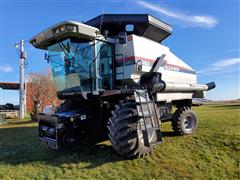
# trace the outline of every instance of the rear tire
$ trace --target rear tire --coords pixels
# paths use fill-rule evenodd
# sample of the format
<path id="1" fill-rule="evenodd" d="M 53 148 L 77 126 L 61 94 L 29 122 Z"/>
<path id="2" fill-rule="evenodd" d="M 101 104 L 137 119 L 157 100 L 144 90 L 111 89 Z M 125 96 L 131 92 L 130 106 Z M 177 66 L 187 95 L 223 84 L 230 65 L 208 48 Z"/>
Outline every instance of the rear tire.
<path id="1" fill-rule="evenodd" d="M 142 132 L 140 129 L 140 122 L 141 120 L 138 115 L 137 110 L 136 104 L 134 99 L 128 99 L 123 101 L 122 101 L 117 105 L 115 105 L 115 109 L 116 110 L 112 111 L 112 116 L 109 120 L 108 127 L 109 131 L 108 135 L 114 149 L 121 155 L 127 158 L 131 158 L 142 157 L 150 153 L 153 149 L 153 147 L 151 148 L 144 145 L 143 139 Z M 156 139 L 156 137 L 154 135 L 149 138 L 149 142 L 157 140 Z"/>
<path id="2" fill-rule="evenodd" d="M 173 116 L 172 121 L 172 128 L 175 134 L 178 135 L 188 135 L 193 133 L 196 131 L 198 123 L 198 120 L 196 115 L 194 111 L 188 107 L 182 107 L 178 109 L 177 109 Z"/>

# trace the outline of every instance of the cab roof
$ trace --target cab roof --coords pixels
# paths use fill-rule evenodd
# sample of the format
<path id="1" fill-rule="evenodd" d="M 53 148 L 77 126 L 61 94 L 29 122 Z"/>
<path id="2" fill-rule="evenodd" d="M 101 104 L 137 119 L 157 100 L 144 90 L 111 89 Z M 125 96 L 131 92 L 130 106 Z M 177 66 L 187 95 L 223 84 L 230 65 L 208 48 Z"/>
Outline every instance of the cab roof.
<path id="1" fill-rule="evenodd" d="M 40 33 L 36 35 L 30 39 L 30 43 L 35 47 L 41 49 L 47 49 L 48 46 L 55 43 L 63 40 L 67 38 L 74 38 L 87 39 L 92 40 L 90 39 L 95 39 L 100 32 L 97 28 L 81 23 L 74 21 L 64 21 L 59 23 L 58 23 L 46 29 Z M 68 29 L 69 26 L 72 29 Z M 63 28 L 62 32 L 61 28 Z"/>
<path id="2" fill-rule="evenodd" d="M 172 33 L 172 27 L 166 23 L 148 14 L 102 14 L 84 23 L 85 24 L 74 21 L 65 21 L 54 25 L 48 28 L 30 39 L 30 43 L 37 48 L 42 49 L 46 49 L 50 45 L 70 37 L 74 38 L 85 39 L 89 40 L 94 39 L 101 34 L 105 35 L 105 30 L 109 31 L 108 35 L 109 37 L 118 35 L 120 32 L 124 32 L 127 25 L 131 24 L 134 27 L 132 32 L 128 32 L 127 31 L 128 35 L 133 34 L 140 36 L 146 37 L 147 38 L 161 43 L 165 39 Z"/>

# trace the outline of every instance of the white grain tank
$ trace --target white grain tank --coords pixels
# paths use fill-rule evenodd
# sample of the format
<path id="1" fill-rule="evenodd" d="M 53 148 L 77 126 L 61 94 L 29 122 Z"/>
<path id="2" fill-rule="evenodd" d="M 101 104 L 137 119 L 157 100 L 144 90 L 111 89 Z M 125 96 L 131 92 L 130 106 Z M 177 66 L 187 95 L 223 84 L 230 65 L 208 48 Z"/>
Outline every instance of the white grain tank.
<path id="1" fill-rule="evenodd" d="M 191 99 L 196 93 L 208 90 L 215 87 L 215 84 L 197 85 L 197 81 L 196 72 L 179 58 L 167 47 L 160 43 L 172 33 L 172 27 L 166 23 L 148 14 L 103 14 L 86 22 L 86 24 L 99 28 L 102 34 L 108 32 L 108 36 L 116 38 L 115 49 L 116 80 L 120 82 L 120 84 L 133 85 L 139 83 L 141 75 L 149 72 L 153 66 L 154 62 L 158 62 L 154 72 L 158 72 L 161 73 L 161 79 L 165 85 L 161 92 L 157 94 L 157 99 L 160 101 L 168 101 L 184 99 Z M 121 43 L 118 37 L 120 32 L 126 32 L 126 43 Z M 129 31 L 125 28 L 129 25 L 133 25 L 133 29 Z"/>
<path id="2" fill-rule="evenodd" d="M 166 82 L 177 83 L 187 83 L 192 85 L 196 85 L 196 74 L 194 70 L 175 55 L 171 52 L 169 48 L 159 43 L 144 37 L 140 37 L 136 35 L 129 35 L 127 38 L 127 44 L 122 44 L 116 43 L 115 47 L 116 51 L 116 54 L 122 54 L 124 55 L 123 59 L 122 57 L 116 58 L 116 64 L 120 66 L 117 69 L 117 79 L 122 80 L 128 81 L 131 79 L 137 82 L 139 79 L 141 74 L 149 72 L 153 64 L 157 58 L 160 58 L 160 65 L 157 71 L 162 74 L 162 80 Z M 124 71 L 124 76 L 120 73 Z"/>

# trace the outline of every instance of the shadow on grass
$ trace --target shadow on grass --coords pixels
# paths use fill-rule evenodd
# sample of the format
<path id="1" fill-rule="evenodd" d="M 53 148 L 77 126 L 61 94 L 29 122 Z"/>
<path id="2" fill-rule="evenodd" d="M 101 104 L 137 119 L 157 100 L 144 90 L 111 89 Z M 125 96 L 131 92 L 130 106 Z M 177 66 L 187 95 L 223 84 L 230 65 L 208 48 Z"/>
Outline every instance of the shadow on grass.
<path id="1" fill-rule="evenodd" d="M 88 162 L 90 164 L 87 168 L 93 168 L 105 163 L 109 162 L 120 161 L 124 159 L 117 155 L 110 145 L 104 144 L 90 144 L 85 143 L 81 145 L 75 147 L 71 150 L 58 152 L 50 149 L 43 145 L 38 142 L 37 131 L 37 127 L 16 127 L 14 128 L 4 128 L 0 129 L 0 162 L 13 165 L 26 164 L 37 162 L 41 162 L 45 164 L 49 164 L 59 166 L 70 163 Z"/>
<path id="2" fill-rule="evenodd" d="M 162 131 L 162 136 L 165 137 L 173 137 L 177 135 L 172 131 L 167 131 L 169 132 L 164 131 L 163 133 Z"/>
<path id="3" fill-rule="evenodd" d="M 110 162 L 121 161 L 125 161 L 122 157 L 118 155 L 109 143 L 92 144 L 84 142 L 83 144 L 77 146 L 70 150 L 64 151 L 56 151 L 48 148 L 44 145 L 42 145 L 38 142 L 37 131 L 37 127 L 15 127 L 11 128 L 4 128 L 0 129 L 0 162 L 5 162 L 3 163 L 14 165 L 27 164 L 36 162 L 40 162 L 44 164 L 50 164 L 56 166 L 61 166 L 65 164 L 74 163 L 86 162 L 88 164 L 85 168 L 91 169 L 103 164 Z M 174 136 L 173 132 L 163 132 L 163 136 Z M 33 123 L 31 122 L 18 122 L 21 124 Z"/>
<path id="4" fill-rule="evenodd" d="M 240 109 L 240 104 L 223 104 L 219 105 L 212 105 L 209 107 L 214 108 L 218 108 L 231 109 Z"/>
<path id="5" fill-rule="evenodd" d="M 29 120 L 23 121 L 17 120 L 7 119 L 7 123 L 11 125 L 21 125 L 28 124 L 36 122 L 34 121 Z"/>

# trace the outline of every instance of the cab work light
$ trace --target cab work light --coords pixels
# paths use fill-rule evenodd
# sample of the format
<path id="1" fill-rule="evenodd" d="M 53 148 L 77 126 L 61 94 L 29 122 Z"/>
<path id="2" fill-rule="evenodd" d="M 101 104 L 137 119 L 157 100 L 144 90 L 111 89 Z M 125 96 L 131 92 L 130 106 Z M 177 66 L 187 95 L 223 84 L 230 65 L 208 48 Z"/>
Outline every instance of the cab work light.
<path id="1" fill-rule="evenodd" d="M 55 34 L 59 34 L 60 33 L 60 29 L 58 28 L 56 29 L 55 30 Z"/>
<path id="2" fill-rule="evenodd" d="M 76 32 L 77 28 L 75 25 L 69 24 L 65 24 L 67 25 L 63 25 L 59 26 L 53 30 L 54 34 L 57 35 L 61 33 L 68 32 Z"/>
<path id="3" fill-rule="evenodd" d="M 60 26 L 59 30 L 60 28 L 60 32 L 64 32 L 65 30 L 65 25 L 61 26 Z"/>
<path id="4" fill-rule="evenodd" d="M 76 26 L 69 24 L 70 25 L 66 25 L 66 31 L 74 31 L 75 33 L 76 29 Z"/>

